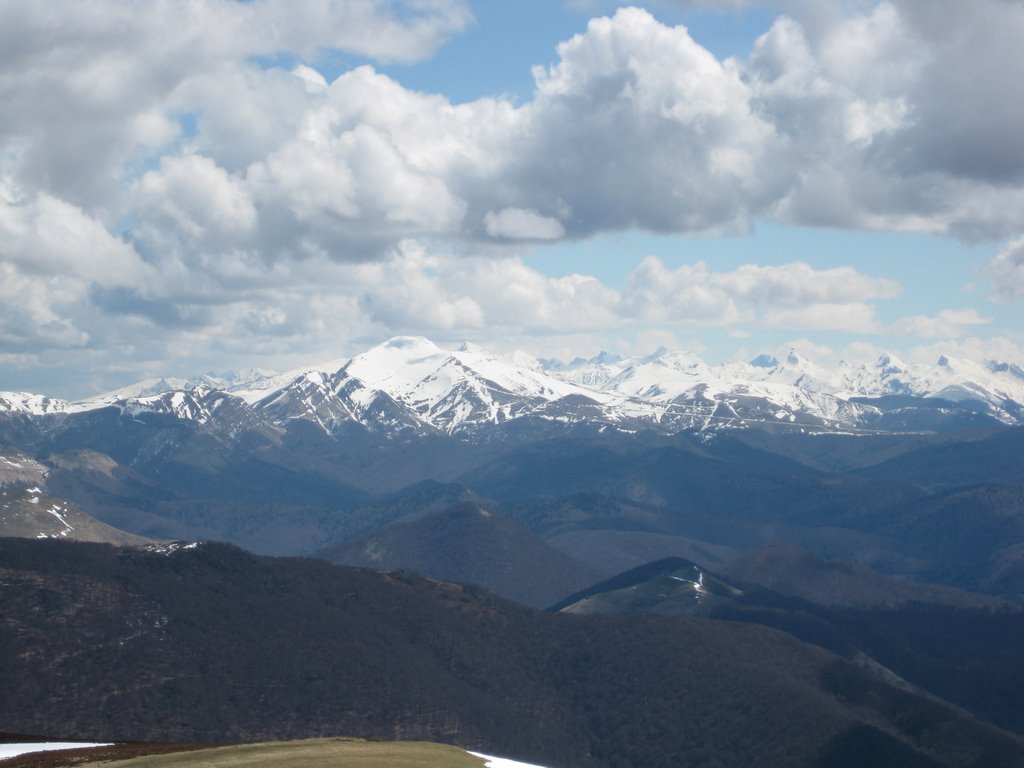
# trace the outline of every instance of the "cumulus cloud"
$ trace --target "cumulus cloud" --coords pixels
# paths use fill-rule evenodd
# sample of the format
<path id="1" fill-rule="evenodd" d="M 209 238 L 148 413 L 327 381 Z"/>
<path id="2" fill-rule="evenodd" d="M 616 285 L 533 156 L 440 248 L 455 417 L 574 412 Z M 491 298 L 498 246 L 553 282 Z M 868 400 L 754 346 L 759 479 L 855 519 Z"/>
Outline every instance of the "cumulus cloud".
<path id="1" fill-rule="evenodd" d="M 993 282 L 999 295 L 1006 300 L 1012 301 L 1024 299 L 1024 236 L 1008 243 L 986 266 L 986 272 Z"/>
<path id="2" fill-rule="evenodd" d="M 497 97 L 457 104 L 440 94 L 417 92 L 365 65 L 327 81 L 315 68 L 324 50 L 341 50 L 382 61 L 421 61 L 471 21 L 462 0 L 283 2 L 159 2 L 140 9 L 131 1 L 34 3 L 0 2 L 0 266 L 3 270 L 0 337 L 9 349 L 114 349 L 126 355 L 152 354 L 131 339 L 137 333 L 168 356 L 236 346 L 278 350 L 345 332 L 349 338 L 397 331 L 574 333 L 647 324 L 662 334 L 706 324 L 743 335 L 750 326 L 961 338 L 986 321 L 973 309 L 910 317 L 884 327 L 874 305 L 899 295 L 899 284 L 847 267 L 820 270 L 800 262 L 719 269 L 703 261 L 672 268 L 655 257 L 644 260 L 615 288 L 589 275 L 545 276 L 514 254 L 524 243 L 586 238 L 602 232 L 638 229 L 662 233 L 743 232 L 759 217 L 806 225 L 941 233 L 968 239 L 1013 238 L 1024 219 L 1024 118 L 1017 106 L 1024 98 L 1024 5 L 996 0 L 959 4 L 914 0 L 866 3 L 792 1 L 745 58 L 720 60 L 680 26 L 668 26 L 640 8 L 623 8 L 591 22 L 534 71 L 536 91 L 524 104 Z M 1024 246 L 1015 239 L 986 268 L 1004 299 L 1024 299 Z M 738 7 L 742 2 L 708 0 L 687 5 Z"/>
<path id="3" fill-rule="evenodd" d="M 251 93 L 275 82 L 245 63 L 254 57 L 288 53 L 314 59 L 322 49 L 339 49 L 386 61 L 418 61 L 431 55 L 446 39 L 467 25 L 472 17 L 462 0 L 420 0 L 404 3 L 376 0 L 316 2 L 272 0 L 250 3 L 217 0 L 152 2 L 143 9 L 128 0 L 87 3 L 64 0 L 43 4 L 1 0 L 0 15 L 5 20 L 0 35 L 0 138 L 13 151 L 0 161 L 14 167 L 25 182 L 35 183 L 76 204 L 117 199 L 125 172 L 181 135 L 179 113 L 215 106 L 217 97 L 235 103 L 241 90 L 254 109 L 240 110 L 236 142 L 252 144 L 251 134 L 264 132 L 263 123 L 278 124 L 272 114 L 282 107 L 300 108 L 295 102 L 255 99 Z M 246 76 L 261 81 L 251 90 L 237 87 Z"/>
<path id="4" fill-rule="evenodd" d="M 779 18 L 757 43 L 747 61 L 717 59 L 681 26 L 668 27 L 640 8 L 622 8 L 559 45 L 555 63 L 535 68 L 536 94 L 523 106 L 492 98 L 455 105 L 442 96 L 413 92 L 366 66 L 328 82 L 307 63 L 289 71 L 253 65 L 253 57 L 284 51 L 315 63 L 316 51 L 329 46 L 374 56 L 422 58 L 469 21 L 465 5 L 451 0 L 403 4 L 335 2 L 288 8 L 276 2 L 159 4 L 143 15 L 114 0 L 101 6 L 68 4 L 62 14 L 47 14 L 29 4 L 10 5 L 0 111 L 1 167 L 27 188 L 41 189 L 112 222 L 132 204 L 140 175 L 155 192 L 159 179 L 204 157 L 234 188 L 269 257 L 324 250 L 339 258 L 383 258 L 400 239 L 411 236 L 544 240 L 634 228 L 661 232 L 744 231 L 755 216 L 775 216 L 792 223 L 994 236 L 1018 222 L 1024 210 L 1024 188 L 1015 183 L 1013 149 L 997 173 L 989 155 L 1021 132 L 1012 89 L 1024 78 L 992 78 L 997 62 L 1024 69 L 1024 60 L 1006 40 L 1024 11 L 996 0 L 981 0 L 981 14 L 953 9 L 959 24 L 941 23 L 932 3 L 884 2 L 830 15 L 801 12 Z M 952 70 L 961 100 L 952 120 L 937 113 L 951 103 L 942 85 Z M 186 210 L 147 209 L 174 229 L 188 226 Z M 978 58 L 969 56 L 964 46 L 978 37 L 990 43 Z"/>
<path id="5" fill-rule="evenodd" d="M 875 317 L 875 306 L 862 302 L 852 302 L 840 304 L 812 304 L 807 306 L 774 308 L 765 313 L 762 322 L 765 327 L 785 329 L 797 329 L 821 331 L 838 331 L 850 333 L 873 334 L 881 332 L 882 327 Z"/>
<path id="6" fill-rule="evenodd" d="M 913 362 L 933 364 L 942 356 L 972 360 L 987 360 L 1001 362 L 1018 362 L 1024 359 L 1024 346 L 1018 341 L 1001 336 L 982 339 L 975 336 L 958 339 L 949 339 L 912 347 L 907 354 L 907 360 Z"/>
<path id="7" fill-rule="evenodd" d="M 990 323 L 992 319 L 983 317 L 975 309 L 963 309 L 959 310 L 943 310 L 934 316 L 919 315 L 902 318 L 891 325 L 890 331 L 895 334 L 928 338 L 956 338 L 966 336 L 977 326 Z"/>
<path id="8" fill-rule="evenodd" d="M 623 299 L 633 314 L 651 321 L 680 321 L 730 325 L 755 322 L 770 327 L 876 333 L 879 329 L 870 300 L 892 298 L 900 294 L 901 287 L 895 281 L 867 276 L 851 268 L 815 269 L 802 262 L 773 266 L 743 265 L 730 272 L 716 272 L 706 263 L 700 262 L 670 270 L 656 257 L 647 257 L 630 276 Z"/>
<path id="9" fill-rule="evenodd" d="M 1024 128 L 1019 111 L 1009 106 L 1021 98 L 1024 53 L 1012 41 L 1024 33 L 1024 5 L 993 0 L 964 4 L 897 0 L 860 7 L 852 13 L 840 3 L 823 3 L 812 11 L 809 3 L 792 3 L 794 17 L 780 17 L 755 46 L 746 72 L 761 113 L 778 129 L 788 149 L 784 161 L 796 171 L 797 181 L 775 205 L 775 215 L 793 223 L 950 234 L 969 240 L 1011 235 L 1024 209 L 1021 187 L 1019 143 L 1010 139 Z"/>
<path id="10" fill-rule="evenodd" d="M 158 170 L 147 172 L 133 187 L 136 210 L 163 220 L 186 238 L 199 241 L 218 236 L 227 240 L 244 239 L 254 228 L 256 221 L 256 211 L 250 195 L 239 179 L 230 175 L 209 158 L 198 155 L 164 157 Z"/>
<path id="11" fill-rule="evenodd" d="M 486 231 L 489 236 L 499 239 L 526 240 L 557 240 L 564 236 L 566 230 L 558 219 L 541 215 L 537 211 L 519 208 L 506 208 L 496 212 L 491 211 L 486 214 L 484 221 Z"/>
<path id="12" fill-rule="evenodd" d="M 767 161 L 775 129 L 752 110 L 750 90 L 734 61 L 721 62 L 691 38 L 685 27 L 666 27 L 645 10 L 624 7 L 612 17 L 591 20 L 585 32 L 558 46 L 559 62 L 547 68 L 536 68 L 537 98 L 524 109 L 530 129 L 528 142 L 516 146 L 519 162 L 509 173 L 525 190 L 550 204 L 564 200 L 574 213 L 565 225 L 570 234 L 581 235 L 603 230 L 639 227 L 655 231 L 742 230 L 748 226 L 750 215 L 780 194 L 782 181 L 777 167 Z"/>

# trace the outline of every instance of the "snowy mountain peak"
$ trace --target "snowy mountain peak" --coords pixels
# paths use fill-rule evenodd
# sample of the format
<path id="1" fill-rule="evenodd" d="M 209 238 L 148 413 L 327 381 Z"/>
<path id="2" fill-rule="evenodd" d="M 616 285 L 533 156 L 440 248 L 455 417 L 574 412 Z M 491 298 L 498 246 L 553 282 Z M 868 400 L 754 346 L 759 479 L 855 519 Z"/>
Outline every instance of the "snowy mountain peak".
<path id="1" fill-rule="evenodd" d="M 748 363 L 734 362 L 711 366 L 692 353 L 659 349 L 655 354 L 622 359 L 605 353 L 567 365 L 540 361 L 522 352 L 498 356 L 470 343 L 449 351 L 420 336 L 392 338 L 344 362 L 258 379 L 239 386 L 207 378 L 150 380 L 89 401 L 71 403 L 26 393 L 0 393 L 0 413 L 35 415 L 92 410 L 112 406 L 129 414 L 162 413 L 235 434 L 252 428 L 270 434 L 297 421 L 312 422 L 330 434 L 351 425 L 392 436 L 401 432 L 466 433 L 526 417 L 570 424 L 585 422 L 624 429 L 704 430 L 762 425 L 835 429 L 932 429 L 924 415 L 886 417 L 886 408 L 919 408 L 911 399 L 930 398 L 947 403 L 924 409 L 941 419 L 940 409 L 965 423 L 1024 423 L 1024 370 L 1018 363 L 942 358 L 935 365 L 908 364 L 888 353 L 873 362 L 822 367 L 792 352 L 782 361 L 763 353 Z"/>
<path id="2" fill-rule="evenodd" d="M 907 365 L 898 357 L 891 353 L 885 353 L 879 356 L 876 362 L 876 366 L 881 369 L 896 370 L 902 371 L 907 369 Z"/>
<path id="3" fill-rule="evenodd" d="M 43 414 L 66 412 L 69 408 L 69 402 L 37 394 L 21 392 L 0 392 L 0 414 L 45 415 Z"/>

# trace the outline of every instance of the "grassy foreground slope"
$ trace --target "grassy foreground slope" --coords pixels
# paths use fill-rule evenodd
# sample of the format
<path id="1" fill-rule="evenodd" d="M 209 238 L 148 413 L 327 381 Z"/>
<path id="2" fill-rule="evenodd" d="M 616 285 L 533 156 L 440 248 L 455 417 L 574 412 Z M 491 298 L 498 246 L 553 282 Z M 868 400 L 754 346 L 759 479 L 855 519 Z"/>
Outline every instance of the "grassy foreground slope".
<path id="1" fill-rule="evenodd" d="M 350 768 L 482 768 L 484 760 L 455 747 L 424 742 L 368 742 L 327 739 L 290 742 L 277 742 L 231 746 L 188 752 L 140 757 L 115 763 L 118 768 L 266 768 L 336 768 L 340 765 Z M 92 768 L 110 763 L 85 763 L 80 768 Z"/>
<path id="2" fill-rule="evenodd" d="M 195 745 L 181 745 L 181 751 L 175 751 L 174 745 L 150 744 L 120 744 L 107 747 L 30 753 L 5 761 L 5 768 L 92 768 L 115 765 L 119 768 L 284 768 L 337 768 L 341 766 L 348 768 L 481 768 L 486 762 L 456 747 L 426 742 L 376 742 L 337 738 L 199 748 Z"/>

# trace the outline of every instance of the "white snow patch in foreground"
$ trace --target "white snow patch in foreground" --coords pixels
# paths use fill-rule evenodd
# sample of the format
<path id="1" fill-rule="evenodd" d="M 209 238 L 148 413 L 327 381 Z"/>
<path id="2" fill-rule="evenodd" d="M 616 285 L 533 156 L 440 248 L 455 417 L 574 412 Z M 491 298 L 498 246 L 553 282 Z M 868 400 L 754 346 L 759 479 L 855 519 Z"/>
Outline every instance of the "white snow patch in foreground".
<path id="1" fill-rule="evenodd" d="M 48 742 L 44 743 L 18 743 L 0 744 L 0 760 L 11 758 L 24 754 L 43 751 L 74 749 L 107 746 L 112 746 L 112 743 L 61 742 Z"/>
<path id="2" fill-rule="evenodd" d="M 475 752 L 469 752 L 469 754 L 486 760 L 486 768 L 544 768 L 541 766 L 534 765 L 503 758 L 495 757 Z"/>

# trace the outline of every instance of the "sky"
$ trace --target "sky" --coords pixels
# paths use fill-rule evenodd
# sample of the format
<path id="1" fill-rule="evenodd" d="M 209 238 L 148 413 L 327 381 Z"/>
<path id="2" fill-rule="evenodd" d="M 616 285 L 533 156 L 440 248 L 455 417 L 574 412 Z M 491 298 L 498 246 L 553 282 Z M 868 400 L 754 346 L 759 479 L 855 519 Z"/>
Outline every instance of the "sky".
<path id="1" fill-rule="evenodd" d="M 794 349 L 818 362 L 871 359 L 886 351 L 922 363 L 944 355 L 1024 363 L 1024 4 L 1019 0 L 655 0 L 631 5 L 599 0 L 96 0 L 0 1 L 0 389 L 80 398 L 154 376 L 182 376 L 252 367 L 279 371 L 351 355 L 394 335 L 423 335 L 452 347 L 466 339 L 499 353 L 520 349 L 542 358 L 647 353 L 658 347 L 693 351 L 712 364 Z"/>

